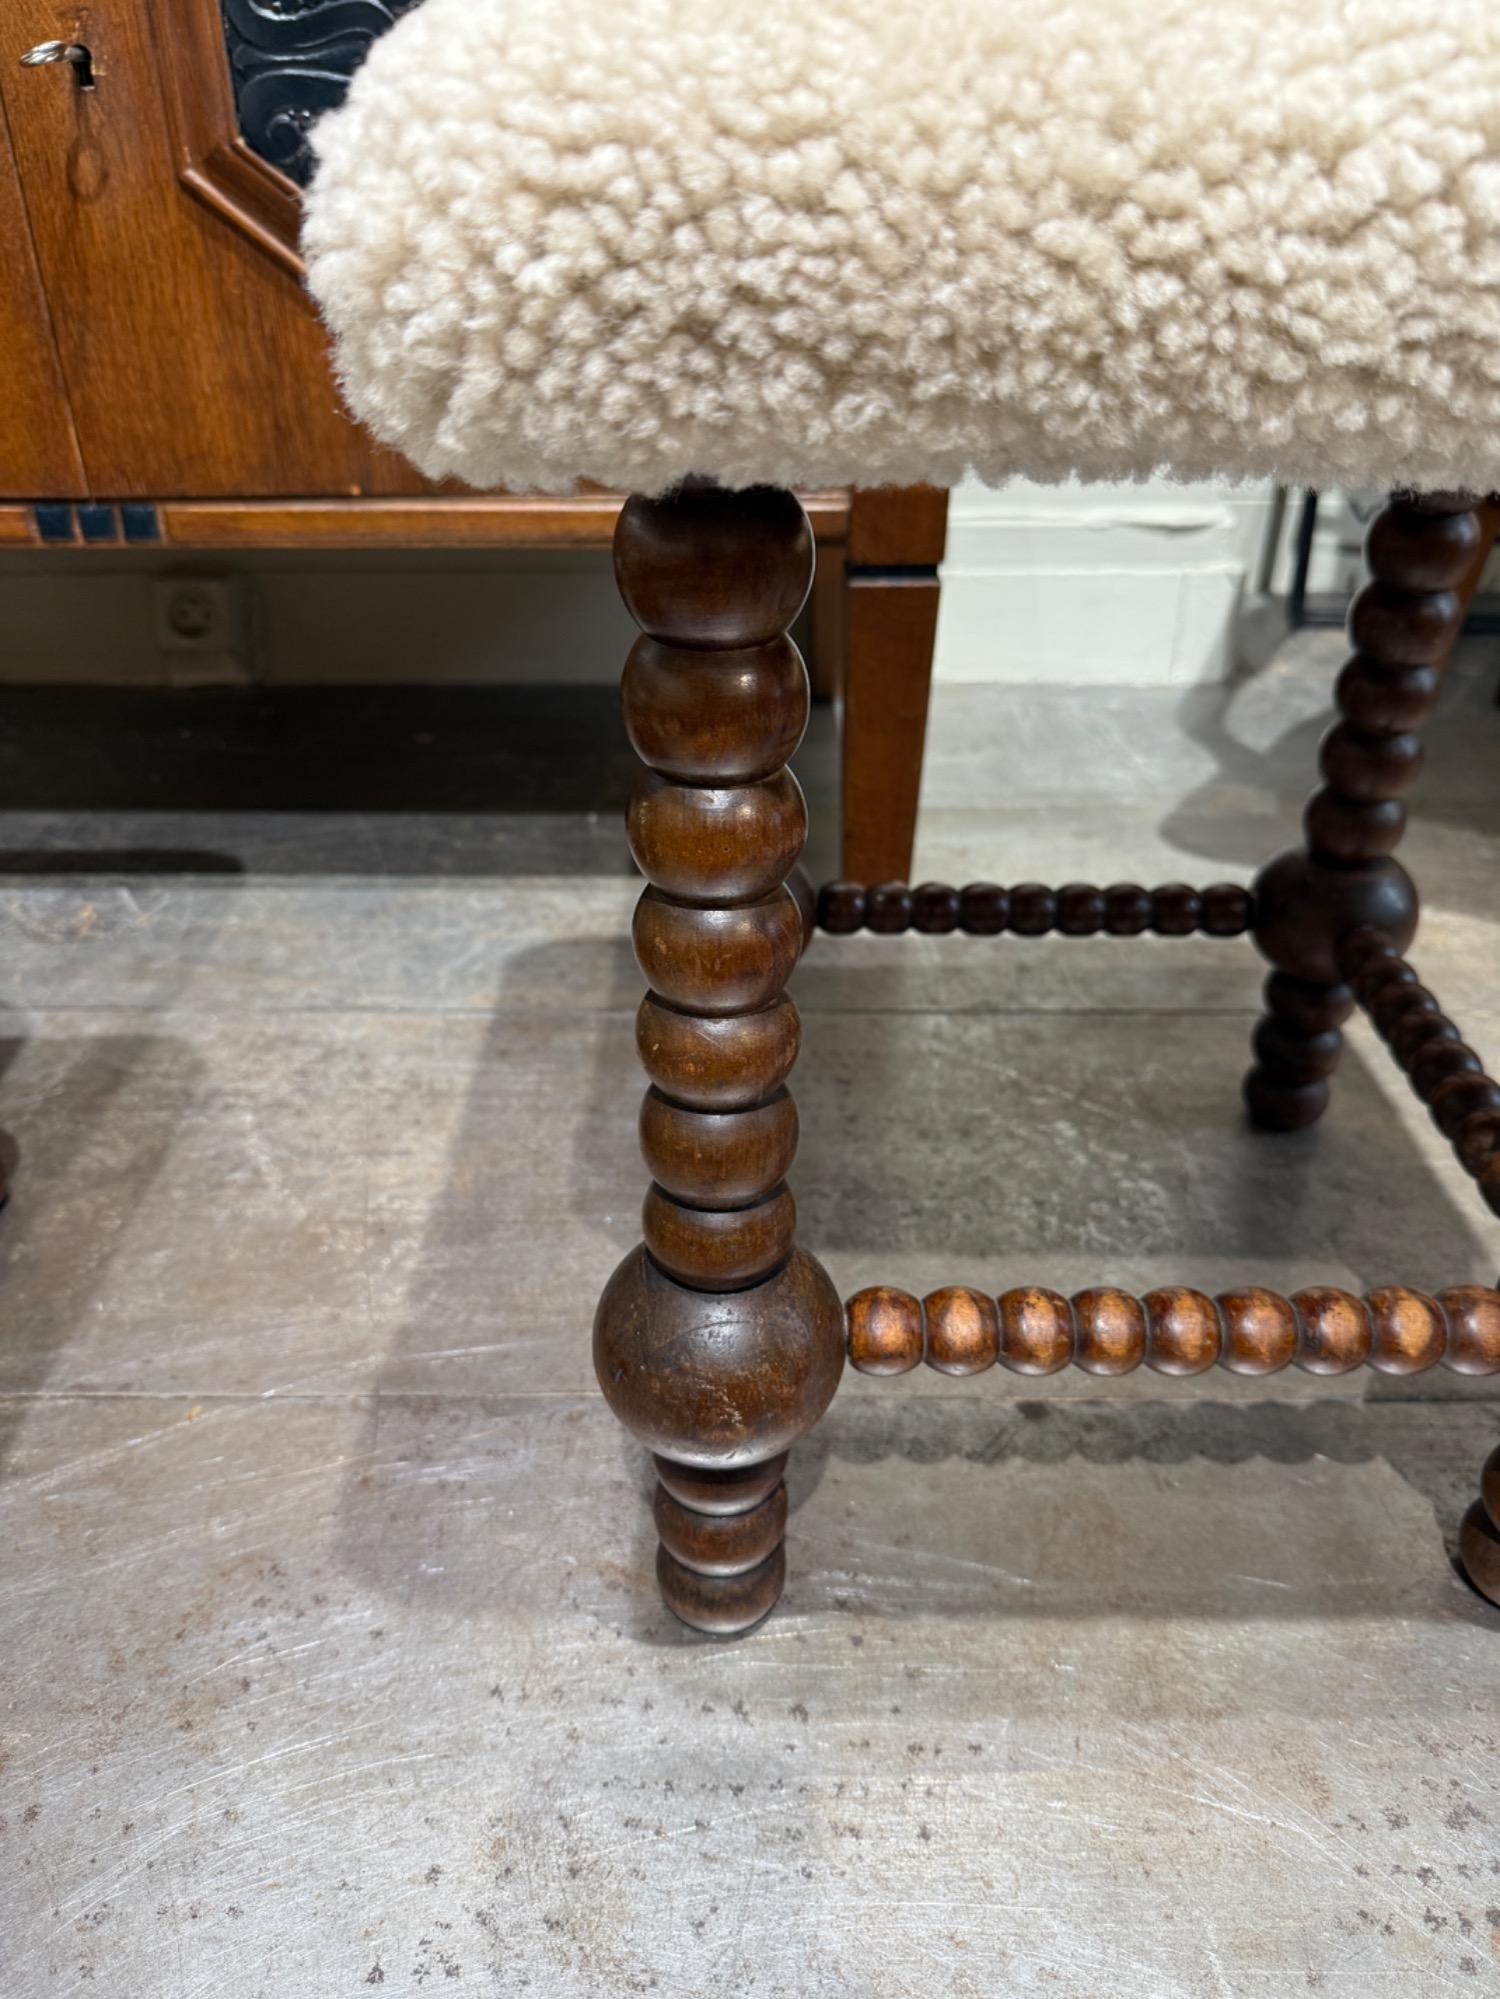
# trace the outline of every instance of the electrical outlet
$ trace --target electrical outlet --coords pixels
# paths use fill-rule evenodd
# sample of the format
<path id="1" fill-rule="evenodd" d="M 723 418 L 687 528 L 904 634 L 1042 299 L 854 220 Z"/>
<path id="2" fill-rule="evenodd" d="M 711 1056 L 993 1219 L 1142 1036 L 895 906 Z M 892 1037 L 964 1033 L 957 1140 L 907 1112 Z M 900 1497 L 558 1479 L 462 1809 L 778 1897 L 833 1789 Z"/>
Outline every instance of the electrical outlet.
<path id="1" fill-rule="evenodd" d="M 156 639 L 168 680 L 173 685 L 246 685 L 250 683 L 249 630 L 244 578 L 188 574 L 158 579 L 155 584 Z"/>

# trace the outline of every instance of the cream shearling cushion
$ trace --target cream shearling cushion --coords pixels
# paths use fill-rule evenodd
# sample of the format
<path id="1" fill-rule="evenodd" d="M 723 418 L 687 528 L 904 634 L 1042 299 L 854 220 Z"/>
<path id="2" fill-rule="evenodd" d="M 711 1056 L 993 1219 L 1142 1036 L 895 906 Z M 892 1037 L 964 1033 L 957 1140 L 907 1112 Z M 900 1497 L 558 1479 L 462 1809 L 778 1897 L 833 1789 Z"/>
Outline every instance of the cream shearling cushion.
<path id="1" fill-rule="evenodd" d="M 649 493 L 692 473 L 810 487 L 983 477 L 1273 476 L 1294 484 L 1490 488 L 1500 485 L 1500 0 L 682 0 L 425 0 L 374 47 L 342 107 L 320 123 L 304 235 L 311 287 L 334 334 L 341 377 L 354 412 L 425 471 L 488 486 L 564 491 L 580 477 Z"/>

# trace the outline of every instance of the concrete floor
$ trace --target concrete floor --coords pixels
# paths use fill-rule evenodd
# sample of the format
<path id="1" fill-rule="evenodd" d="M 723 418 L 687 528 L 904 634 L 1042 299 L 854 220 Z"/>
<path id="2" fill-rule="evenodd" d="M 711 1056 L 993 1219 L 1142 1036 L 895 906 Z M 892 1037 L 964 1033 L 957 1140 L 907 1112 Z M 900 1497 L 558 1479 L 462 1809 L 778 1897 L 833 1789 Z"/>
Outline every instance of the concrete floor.
<path id="1" fill-rule="evenodd" d="M 401 799 L 213 811 L 214 769 L 275 761 L 224 727 L 95 740 L 89 769 L 135 775 L 81 794 L 68 746 L 95 713 L 77 693 L 67 732 L 0 713 L 14 809 L 0 814 L 4 1126 L 16 1191 L 0 1223 L 0 1984 L 5 1999 L 101 1990 L 134 1999 L 469 1991 L 547 1995 L 1045 1995 L 1045 1999 L 1413 1999 L 1500 1991 L 1500 1618 L 1454 1577 L 1446 1548 L 1500 1420 L 1485 1384 L 1352 1382 L 849 1381 L 793 1467 L 789 1591 L 773 1623 L 735 1647 L 695 1641 L 656 1605 L 644 1462 L 596 1397 L 586 1336 L 598 1285 L 636 1233 L 631 882 L 615 818 L 619 739 L 603 720 L 550 791 L 522 727 L 501 744 L 516 811 L 440 813 L 442 763 Z M 1497 1231 L 1366 1029 L 1355 1027 L 1325 1127 L 1273 1142 L 1241 1128 L 1236 1097 L 1261 972 L 1245 943 L 821 939 L 800 972 L 803 1232 L 841 1284 L 971 1282 L 1491 1281 Z M 943 878 L 1242 879 L 1292 833 L 1340 646 L 1310 637 L 1231 691 L 943 689 L 936 702 L 917 872 Z M 1494 647 L 1469 648 L 1437 727 L 1408 847 L 1428 903 L 1416 961 L 1495 1066 L 1500 739 Z M 828 804 L 828 728 L 802 757 L 810 795 Z"/>

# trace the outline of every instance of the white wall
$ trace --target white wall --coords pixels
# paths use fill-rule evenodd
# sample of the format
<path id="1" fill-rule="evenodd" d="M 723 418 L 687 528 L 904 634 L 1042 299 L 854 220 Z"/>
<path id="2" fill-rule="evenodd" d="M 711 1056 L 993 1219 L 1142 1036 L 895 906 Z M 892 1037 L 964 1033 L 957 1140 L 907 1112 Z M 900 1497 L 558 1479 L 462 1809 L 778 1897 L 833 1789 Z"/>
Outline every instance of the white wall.
<path id="1" fill-rule="evenodd" d="M 1039 487 L 1019 482 L 998 491 L 968 484 L 953 493 L 936 668 L 939 679 L 960 682 L 1037 679 L 1181 684 L 1226 678 L 1233 666 L 1233 620 L 1248 586 L 1253 587 L 1272 511 L 1271 487 L 1178 486 L 1158 481 L 1140 485 Z"/>

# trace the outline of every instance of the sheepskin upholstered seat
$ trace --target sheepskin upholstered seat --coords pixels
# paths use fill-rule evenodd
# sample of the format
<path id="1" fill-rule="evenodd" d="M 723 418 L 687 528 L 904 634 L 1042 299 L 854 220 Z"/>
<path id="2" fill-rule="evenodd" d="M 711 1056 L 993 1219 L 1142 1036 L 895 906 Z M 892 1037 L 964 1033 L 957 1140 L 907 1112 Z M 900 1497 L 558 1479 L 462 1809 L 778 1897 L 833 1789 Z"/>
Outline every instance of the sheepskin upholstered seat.
<path id="1" fill-rule="evenodd" d="M 652 493 L 695 471 L 727 482 L 819 486 L 983 477 L 1274 476 L 1293 484 L 1489 488 L 1500 485 L 1500 3 L 1490 0 L 825 0 L 425 0 L 373 48 L 343 107 L 322 122 L 304 231 L 309 271 L 353 410 L 427 473 L 517 489 L 569 490 L 579 477 Z"/>

